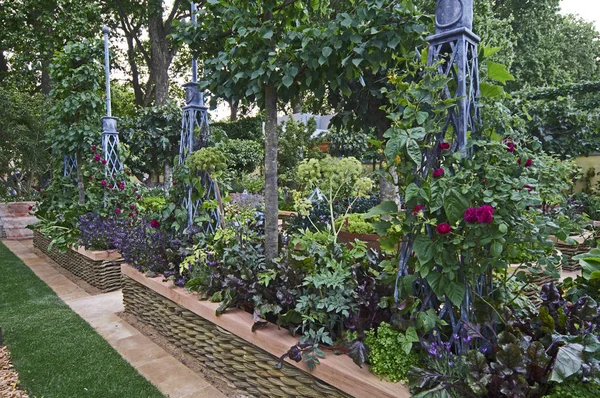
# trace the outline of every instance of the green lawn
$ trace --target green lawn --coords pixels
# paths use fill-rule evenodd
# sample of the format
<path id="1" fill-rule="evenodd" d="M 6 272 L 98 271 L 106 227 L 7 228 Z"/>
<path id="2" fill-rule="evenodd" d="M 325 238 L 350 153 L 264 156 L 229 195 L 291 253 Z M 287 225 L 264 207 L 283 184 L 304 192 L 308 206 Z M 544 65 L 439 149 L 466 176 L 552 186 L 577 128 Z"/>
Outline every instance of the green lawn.
<path id="1" fill-rule="evenodd" d="M 0 242 L 0 324 L 4 332 L 4 343 L 10 350 L 14 365 L 20 376 L 22 387 L 30 393 L 31 397 L 46 398 L 78 398 L 83 397 L 114 398 L 144 398 L 163 397 L 161 393 L 148 382 L 82 319 L 57 297 L 51 289 Z"/>

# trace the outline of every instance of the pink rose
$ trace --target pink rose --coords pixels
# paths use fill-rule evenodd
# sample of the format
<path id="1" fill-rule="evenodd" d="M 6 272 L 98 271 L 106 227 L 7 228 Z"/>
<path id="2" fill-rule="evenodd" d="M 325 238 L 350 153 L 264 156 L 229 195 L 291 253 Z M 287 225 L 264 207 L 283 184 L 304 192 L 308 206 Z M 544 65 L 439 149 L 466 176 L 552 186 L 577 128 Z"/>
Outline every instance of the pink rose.
<path id="1" fill-rule="evenodd" d="M 443 235 L 444 235 L 448 234 L 452 232 L 452 227 L 447 223 L 444 223 L 437 225 L 436 230 L 437 233 Z"/>
<path id="2" fill-rule="evenodd" d="M 533 162 L 531 158 L 528 158 L 525 164 L 525 167 L 528 167 L 532 166 Z"/>
<path id="3" fill-rule="evenodd" d="M 485 205 L 478 208 L 477 207 L 476 213 L 477 221 L 484 224 L 490 224 L 493 220 L 492 216 L 494 212 L 494 208 L 493 207 L 488 205 Z"/>
<path id="4" fill-rule="evenodd" d="M 466 222 L 469 223 L 475 223 L 478 221 L 477 214 L 477 210 L 474 208 L 467 208 L 465 212 L 463 217 Z"/>
<path id="5" fill-rule="evenodd" d="M 118 208 L 115 210 L 116 214 L 120 214 L 121 213 L 121 209 Z"/>
<path id="6" fill-rule="evenodd" d="M 99 160 L 100 162 L 101 158 L 100 154 L 95 154 L 94 156 L 94 160 L 98 162 Z"/>
<path id="7" fill-rule="evenodd" d="M 93 150 L 91 151 L 96 151 L 97 148 L 96 145 L 92 145 L 91 149 Z"/>
<path id="8" fill-rule="evenodd" d="M 444 169 L 442 168 L 437 168 L 433 173 L 433 177 L 438 178 L 443 177 L 445 173 Z"/>
<path id="9" fill-rule="evenodd" d="M 101 164 L 102 163 L 104 165 L 108 164 L 107 163 L 107 161 L 106 160 L 102 160 Z"/>

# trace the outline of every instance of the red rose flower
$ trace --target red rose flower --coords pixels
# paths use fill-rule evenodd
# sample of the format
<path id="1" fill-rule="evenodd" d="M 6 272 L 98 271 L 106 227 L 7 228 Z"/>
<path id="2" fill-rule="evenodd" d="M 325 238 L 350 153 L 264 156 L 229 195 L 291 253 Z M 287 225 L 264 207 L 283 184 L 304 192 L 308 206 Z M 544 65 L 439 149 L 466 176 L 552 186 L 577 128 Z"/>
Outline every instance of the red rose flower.
<path id="1" fill-rule="evenodd" d="M 525 164 L 525 167 L 528 167 L 532 166 L 533 162 L 531 158 L 528 158 Z"/>
<path id="2" fill-rule="evenodd" d="M 116 214 L 120 214 L 121 213 L 121 209 L 118 208 L 115 210 Z"/>
<path id="3" fill-rule="evenodd" d="M 101 158 L 100 154 L 95 154 L 94 156 L 94 160 L 98 162 L 99 160 L 100 162 Z"/>
<path id="4" fill-rule="evenodd" d="M 160 224 L 156 219 L 152 219 L 154 220 L 151 220 L 150 225 L 152 228 L 156 229 L 160 228 Z"/>
<path id="5" fill-rule="evenodd" d="M 133 217 L 134 213 L 133 215 L 133 212 L 130 212 L 128 216 L 131 217 Z"/>
<path id="6" fill-rule="evenodd" d="M 446 150 L 450 149 L 450 144 L 446 142 L 443 142 L 439 144 L 439 149 L 442 150 Z"/>
<path id="7" fill-rule="evenodd" d="M 507 142 L 506 144 L 507 148 L 506 149 L 507 151 L 513 153 L 511 152 L 515 152 L 515 144 L 512 142 Z"/>
<path id="8" fill-rule="evenodd" d="M 102 180 L 101 183 L 101 184 L 104 188 L 107 184 L 107 181 L 106 180 Z"/>
<path id="9" fill-rule="evenodd" d="M 533 187 L 530 185 L 524 185 L 524 188 L 528 189 L 529 192 L 532 192 L 533 191 Z"/>
<path id="10" fill-rule="evenodd" d="M 418 215 L 419 212 L 423 210 L 424 206 L 420 205 L 418 205 L 414 207 L 413 211 L 413 215 Z"/>
<path id="11" fill-rule="evenodd" d="M 486 180 L 485 178 L 483 181 L 484 184 L 487 184 L 488 182 L 487 178 Z"/>
<path id="12" fill-rule="evenodd" d="M 477 221 L 484 224 L 490 224 L 493 220 L 492 216 L 494 212 L 494 208 L 493 207 L 488 205 L 485 205 L 478 208 L 477 207 L 476 213 Z"/>
<path id="13" fill-rule="evenodd" d="M 438 178 L 443 177 L 445 173 L 444 169 L 442 168 L 437 168 L 433 173 L 433 177 Z"/>
<path id="14" fill-rule="evenodd" d="M 464 220 L 468 223 L 475 223 L 478 221 L 477 214 L 477 210 L 474 208 L 467 208 L 463 216 Z"/>
<path id="15" fill-rule="evenodd" d="M 131 172 L 130 170 L 126 170 L 125 172 L 128 176 L 129 174 L 130 176 Z"/>
<path id="16" fill-rule="evenodd" d="M 101 164 L 102 163 L 104 165 L 108 164 L 107 163 L 107 161 L 106 160 L 102 160 Z M 113 176 L 114 178 L 114 175 Z"/>
<path id="17" fill-rule="evenodd" d="M 436 230 L 438 234 L 444 235 L 448 234 L 452 232 L 452 227 L 447 223 L 443 223 L 438 225 L 437 224 Z"/>
<path id="18" fill-rule="evenodd" d="M 96 151 L 97 148 L 96 145 L 92 145 L 91 149 L 93 150 L 91 151 Z"/>
<path id="19" fill-rule="evenodd" d="M 28 211 L 31 211 L 33 208 L 33 206 L 29 206 L 28 209 Z"/>
<path id="20" fill-rule="evenodd" d="M 131 210 L 134 210 L 135 209 L 135 205 L 133 204 L 131 204 L 130 207 Z"/>
<path id="21" fill-rule="evenodd" d="M 92 176 L 90 176 L 89 180 L 92 181 L 93 181 L 94 177 Z"/>

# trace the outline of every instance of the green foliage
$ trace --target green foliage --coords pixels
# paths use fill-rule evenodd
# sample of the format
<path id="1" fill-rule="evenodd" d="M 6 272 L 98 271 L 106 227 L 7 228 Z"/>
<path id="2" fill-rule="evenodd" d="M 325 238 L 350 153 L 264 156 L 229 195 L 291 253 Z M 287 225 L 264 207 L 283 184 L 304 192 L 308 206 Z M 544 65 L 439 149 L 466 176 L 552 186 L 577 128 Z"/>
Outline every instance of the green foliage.
<path id="1" fill-rule="evenodd" d="M 188 158 L 186 162 L 189 168 L 192 173 L 199 172 L 206 172 L 213 176 L 217 176 L 225 170 L 227 169 L 227 159 L 222 151 L 216 148 L 210 147 L 206 147 L 192 153 Z"/>
<path id="2" fill-rule="evenodd" d="M 235 171 L 240 177 L 243 172 L 250 173 L 256 170 L 264 161 L 264 148 L 262 144 L 258 142 L 245 139 L 228 139 L 218 143 L 216 146 L 225 156 L 229 167 Z"/>
<path id="3" fill-rule="evenodd" d="M 0 89 L 0 143 L 0 195 L 2 202 L 12 195 L 16 199 L 21 200 L 29 198 L 36 193 L 30 186 L 39 184 L 51 168 L 51 163 L 47 144 L 44 141 L 44 136 L 47 125 L 47 111 L 50 106 L 50 101 L 42 95 L 31 95 L 20 93 L 15 90 Z"/>
<path id="4" fill-rule="evenodd" d="M 248 117 L 229 122 L 217 122 L 211 124 L 211 128 L 217 128 L 222 130 L 227 138 L 241 140 L 250 140 L 258 142 L 263 142 L 264 137 L 262 131 L 264 118 L 260 116 L 255 117 Z"/>
<path id="5" fill-rule="evenodd" d="M 321 152 L 314 147 L 314 140 L 310 139 L 316 128 L 316 123 L 314 119 L 310 119 L 306 126 L 301 122 L 297 122 L 291 119 L 278 127 L 278 136 L 279 140 L 277 161 L 278 159 L 278 175 L 282 185 L 293 187 L 297 184 L 296 170 L 298 165 L 303 159 L 318 158 L 322 156 Z"/>
<path id="6" fill-rule="evenodd" d="M 578 382 L 569 382 L 562 384 L 558 384 L 553 387 L 551 394 L 545 396 L 545 398 L 594 398 L 600 395 L 600 385 L 590 382 L 586 383 Z"/>
<path id="7" fill-rule="evenodd" d="M 329 143 L 328 153 L 335 157 L 354 157 L 360 160 L 363 160 L 368 157 L 373 157 L 373 151 L 369 151 L 369 140 L 375 138 L 371 135 L 361 131 L 351 131 L 344 128 L 339 128 L 333 127 L 329 132 L 325 138 Z"/>
<path id="8" fill-rule="evenodd" d="M 62 162 L 62 155 L 87 152 L 92 145 L 100 144 L 100 121 L 105 111 L 103 95 L 103 71 L 101 61 L 103 57 L 102 41 L 83 41 L 66 45 L 61 53 L 57 53 L 51 65 L 50 72 L 54 84 L 50 95 L 53 99 L 54 105 L 50 113 L 53 126 L 45 138 L 52 147 L 54 156 Z"/>
<path id="9" fill-rule="evenodd" d="M 122 129 L 123 142 L 127 144 L 131 154 L 127 162 L 136 174 L 147 173 L 161 173 L 166 162 L 172 164 L 175 157 L 179 151 L 179 143 L 181 131 L 181 109 L 175 101 L 168 101 L 165 105 L 145 108 L 138 108 L 135 114 L 125 120 Z"/>
<path id="10" fill-rule="evenodd" d="M 369 349 L 368 361 L 372 372 L 393 382 L 401 381 L 406 382 L 409 370 L 421 363 L 421 358 L 412 352 L 412 347 L 413 343 L 418 343 L 419 339 L 414 328 L 410 328 L 404 333 L 392 329 L 390 325 L 384 322 L 377 329 L 377 331 L 371 330 L 367 332 L 365 342 Z"/>
<path id="11" fill-rule="evenodd" d="M 363 214 L 357 213 L 351 213 L 344 217 L 339 217 L 335 222 L 336 229 L 346 231 L 351 233 L 364 234 L 373 234 L 374 230 L 373 226 L 370 222 L 366 222 L 363 217 Z"/>

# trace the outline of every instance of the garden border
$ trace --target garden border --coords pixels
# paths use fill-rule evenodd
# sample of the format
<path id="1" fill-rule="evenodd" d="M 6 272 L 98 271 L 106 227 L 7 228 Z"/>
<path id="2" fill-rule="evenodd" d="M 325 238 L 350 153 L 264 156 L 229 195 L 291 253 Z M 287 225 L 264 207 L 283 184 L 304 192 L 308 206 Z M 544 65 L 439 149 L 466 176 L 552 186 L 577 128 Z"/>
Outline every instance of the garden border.
<path id="1" fill-rule="evenodd" d="M 33 245 L 49 257 L 59 265 L 86 282 L 104 292 L 110 292 L 121 288 L 121 265 L 123 260 L 118 252 L 114 251 L 93 251 L 85 250 L 81 245 L 76 249 L 72 248 L 63 254 L 55 248 L 48 250 L 51 240 L 36 230 L 33 234 Z"/>
<path id="2" fill-rule="evenodd" d="M 199 300 L 197 295 L 175 285 L 161 277 L 149 278 L 127 264 L 121 266 L 123 277 L 123 296 L 126 312 L 134 315 L 141 321 L 150 325 L 176 345 L 198 359 L 209 368 L 220 373 L 242 390 L 257 396 L 342 397 L 371 398 L 375 396 L 383 398 L 403 398 L 412 396 L 407 387 L 400 383 L 392 383 L 380 380 L 364 366 L 359 369 L 348 356 L 329 353 L 310 374 L 305 364 L 286 360 L 282 369 L 274 368 L 279 356 L 288 351 L 298 340 L 272 323 L 252 333 L 253 315 L 238 309 L 232 309 L 218 317 L 215 313 L 220 304 Z"/>

